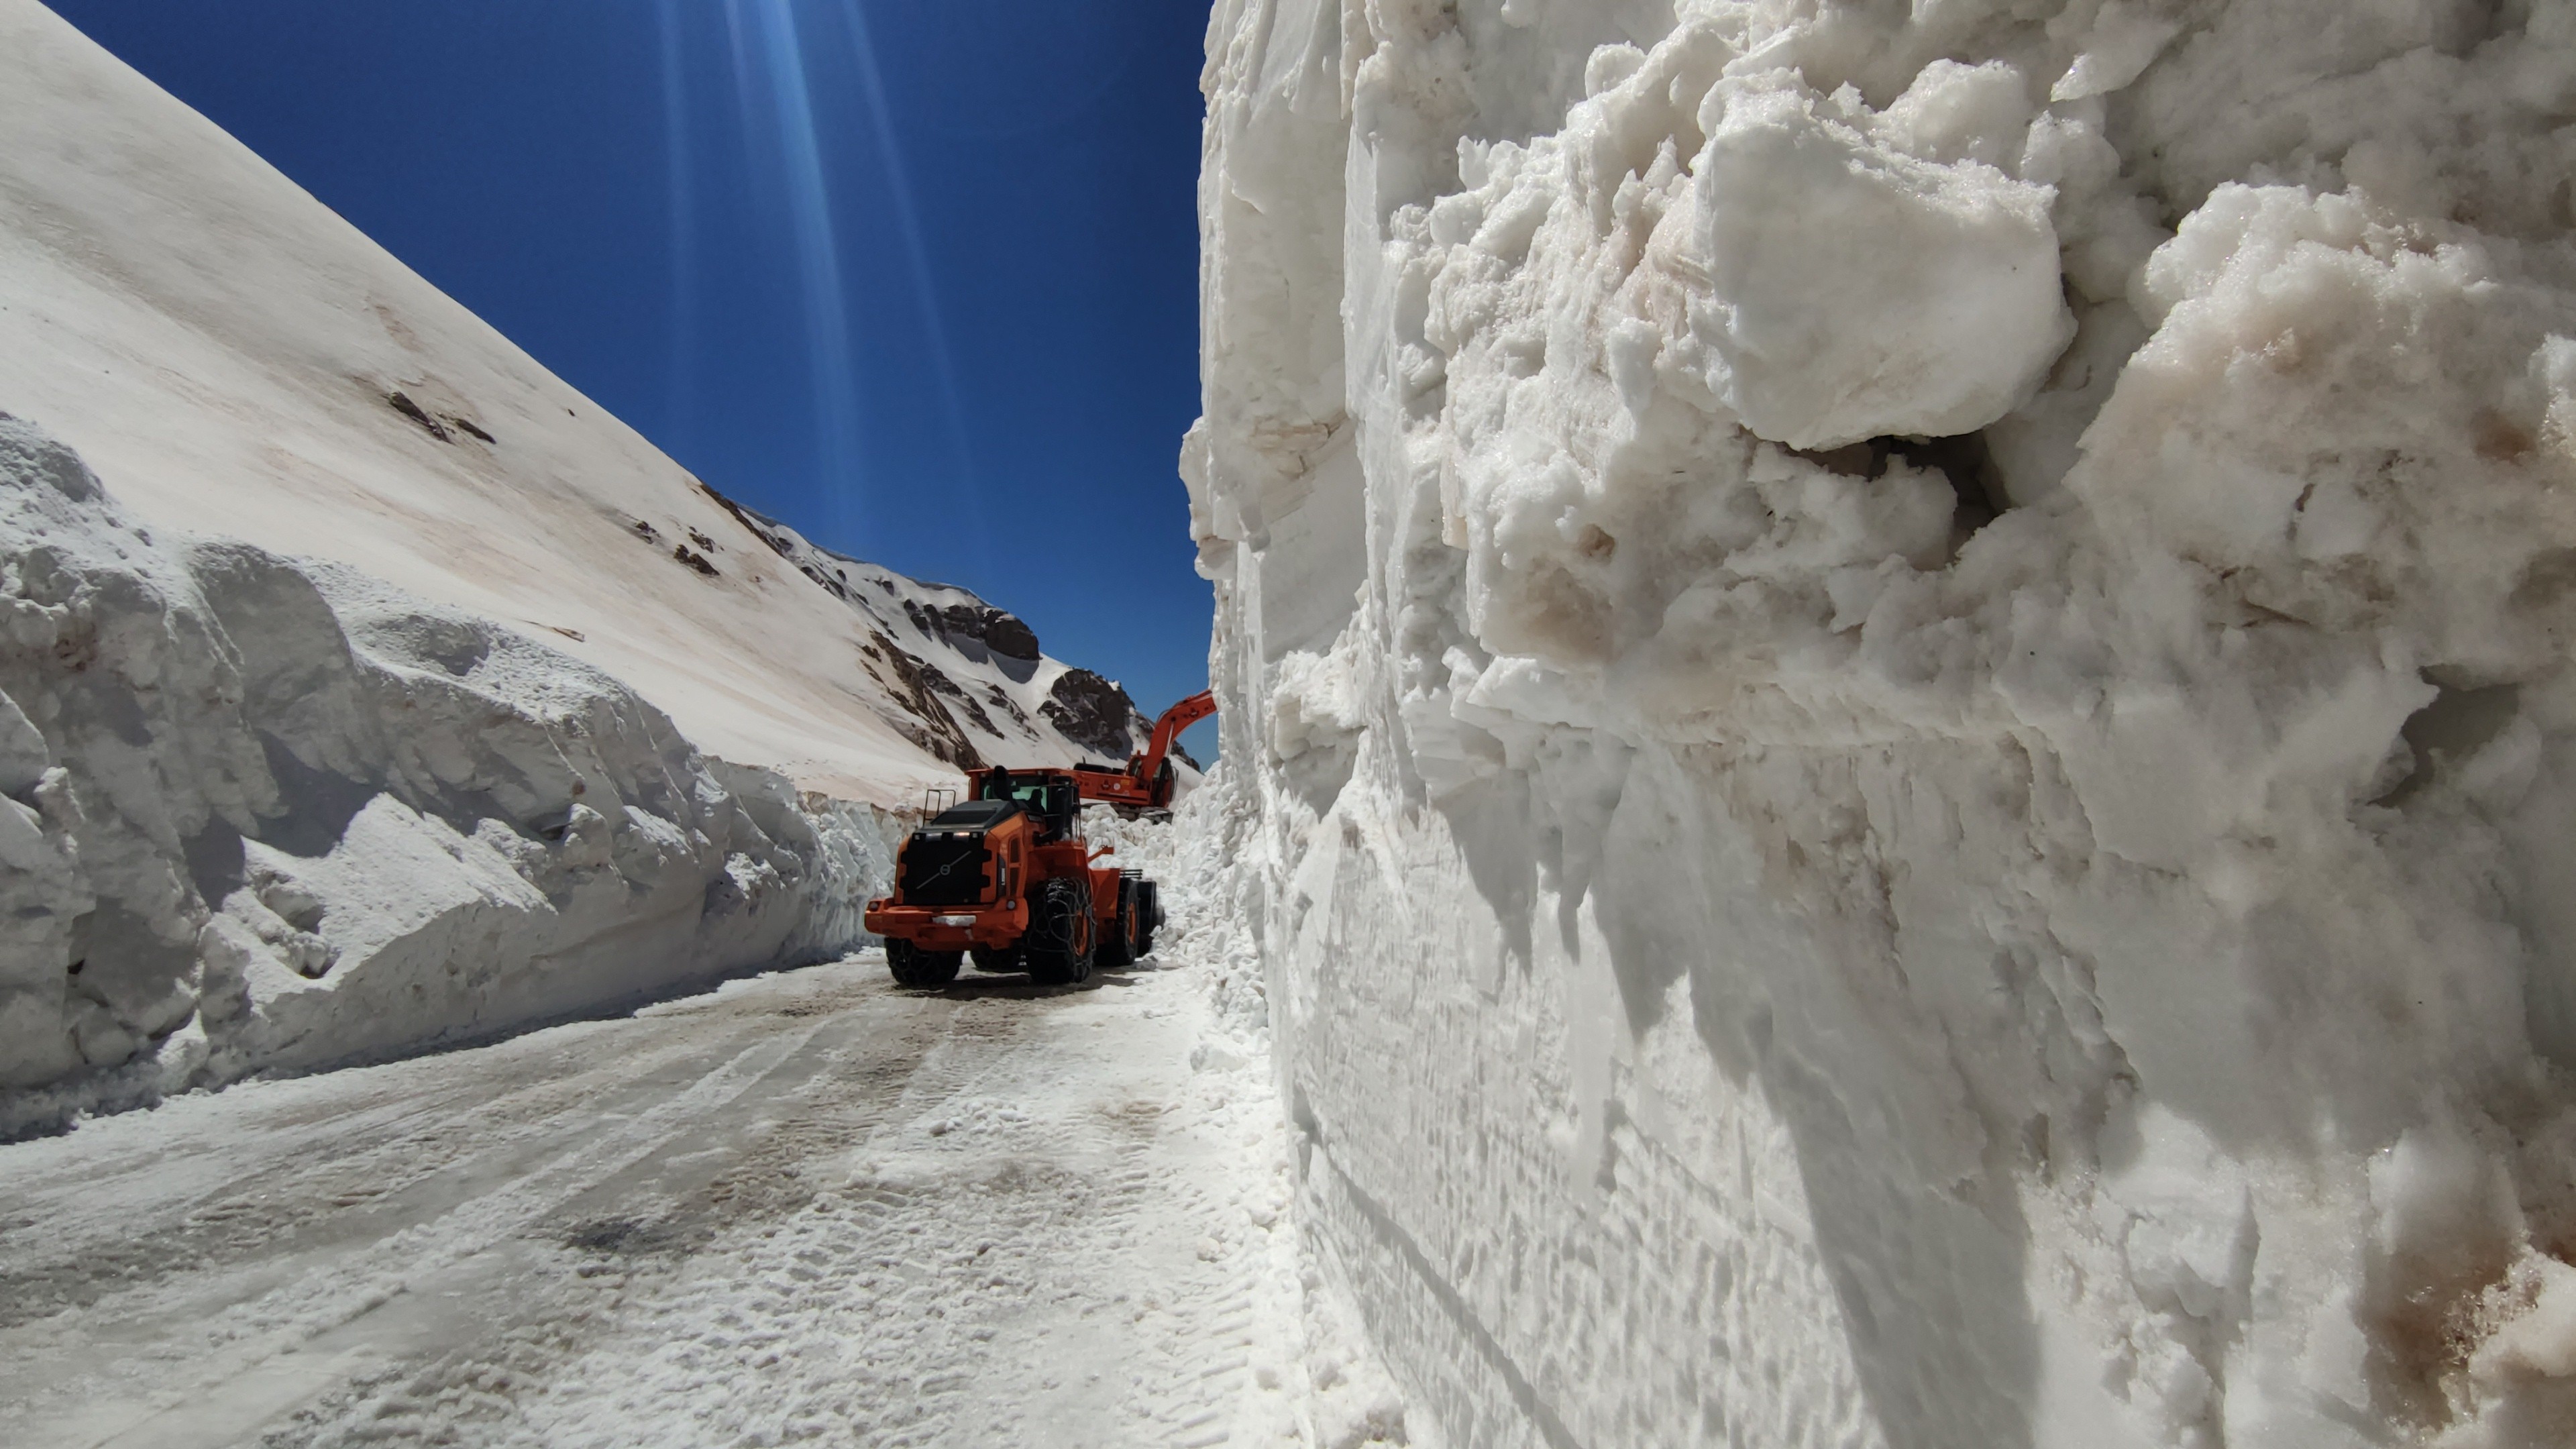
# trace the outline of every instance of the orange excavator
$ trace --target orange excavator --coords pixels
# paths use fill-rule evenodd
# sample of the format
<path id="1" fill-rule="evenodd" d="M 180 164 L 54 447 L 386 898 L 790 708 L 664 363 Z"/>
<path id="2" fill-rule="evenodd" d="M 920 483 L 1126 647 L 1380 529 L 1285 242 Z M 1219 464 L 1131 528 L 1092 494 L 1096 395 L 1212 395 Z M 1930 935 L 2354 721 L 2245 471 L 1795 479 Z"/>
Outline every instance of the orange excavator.
<path id="1" fill-rule="evenodd" d="M 1084 800 L 1104 802 L 1120 808 L 1122 814 L 1169 810 L 1177 774 L 1170 756 L 1181 733 L 1217 711 L 1213 693 L 1206 690 L 1176 703 L 1155 722 L 1148 747 L 1132 756 L 1123 773 L 1079 766 L 1072 771 Z"/>
<path id="2" fill-rule="evenodd" d="M 966 798 L 932 815 L 898 852 L 895 895 L 870 902 L 863 917 L 866 929 L 884 938 L 890 972 L 901 986 L 930 989 L 952 982 L 969 956 L 981 971 L 1024 971 L 1042 986 L 1085 981 L 1095 964 L 1125 965 L 1149 953 L 1164 916 L 1156 884 L 1138 872 L 1097 865 L 1113 848 L 1089 848 L 1080 823 L 1083 802 L 1109 803 L 1128 815 L 1169 810 L 1177 773 L 1169 757 L 1179 733 L 1215 711 L 1213 695 L 1203 692 L 1173 706 L 1156 723 L 1148 747 L 1132 756 L 1124 772 L 1094 767 L 972 770 Z"/>

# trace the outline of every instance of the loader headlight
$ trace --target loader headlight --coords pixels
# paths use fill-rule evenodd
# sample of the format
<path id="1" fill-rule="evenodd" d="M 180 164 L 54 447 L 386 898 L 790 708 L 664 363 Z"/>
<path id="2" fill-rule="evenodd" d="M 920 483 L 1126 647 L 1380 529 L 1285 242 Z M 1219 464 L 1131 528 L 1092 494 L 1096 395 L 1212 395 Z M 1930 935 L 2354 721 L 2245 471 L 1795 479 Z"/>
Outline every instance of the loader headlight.
<path id="1" fill-rule="evenodd" d="M 974 926 L 977 917 L 970 915 L 940 915 L 933 918 L 934 924 L 939 926 L 964 928 Z"/>

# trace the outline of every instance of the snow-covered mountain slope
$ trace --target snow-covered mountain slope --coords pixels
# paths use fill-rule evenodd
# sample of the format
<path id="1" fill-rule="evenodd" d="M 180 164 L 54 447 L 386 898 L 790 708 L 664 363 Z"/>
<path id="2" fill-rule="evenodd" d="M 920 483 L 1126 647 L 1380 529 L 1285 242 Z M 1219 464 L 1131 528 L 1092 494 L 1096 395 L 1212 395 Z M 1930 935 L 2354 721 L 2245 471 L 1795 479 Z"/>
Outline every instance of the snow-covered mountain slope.
<path id="1" fill-rule="evenodd" d="M 1027 623 L 960 588 L 917 580 L 812 544 L 792 528 L 719 497 L 718 501 L 777 555 L 874 625 L 878 642 L 861 648 L 910 716 L 898 726 L 939 757 L 959 764 L 1000 763 L 1014 766 L 1089 763 L 1121 764 L 1150 741 L 1151 725 L 1120 686 L 1093 672 L 1046 657 Z"/>
<path id="2" fill-rule="evenodd" d="M 74 448 L 139 520 L 350 565 L 416 594 L 509 624 L 632 685 L 707 751 L 855 801 L 903 805 L 970 756 L 1023 764 L 1119 757 L 1116 691 L 1038 655 L 1024 625 L 991 623 L 980 600 L 879 574 L 897 601 L 822 586 L 770 549 L 762 531 L 671 461 L 212 125 L 29 0 L 0 0 L 0 406 Z M 916 624 L 902 604 L 933 610 Z"/>
<path id="3" fill-rule="evenodd" d="M 2576 511 L 2575 7 L 2541 0 L 1954 0 L 1910 4 L 1743 0 L 1219 0 L 1209 34 L 1204 422 L 1185 449 L 1204 569 L 1217 582 L 1228 804 L 1207 813 L 1266 972 L 1285 1095 L 1307 1138 L 1305 1202 L 1423 1415 L 1475 1446 L 1804 1443 L 1925 1449 L 2576 1444 Z"/>

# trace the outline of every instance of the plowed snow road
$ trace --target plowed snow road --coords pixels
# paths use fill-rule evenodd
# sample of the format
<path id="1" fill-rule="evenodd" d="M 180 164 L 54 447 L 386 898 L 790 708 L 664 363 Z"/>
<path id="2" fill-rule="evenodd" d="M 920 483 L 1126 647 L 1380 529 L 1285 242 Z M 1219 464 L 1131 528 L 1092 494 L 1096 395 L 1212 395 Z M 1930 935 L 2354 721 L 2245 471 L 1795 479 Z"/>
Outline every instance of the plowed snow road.
<path id="1" fill-rule="evenodd" d="M 1295 1363 L 1298 1305 L 1282 1142 L 1261 1069 L 1206 1041 L 1204 1008 L 1182 972 L 1141 967 L 1058 993 L 971 974 L 945 994 L 899 992 L 873 956 L 470 1050 L 198 1096 L 0 1149 L 0 1435 L 13 1448 L 413 1443 L 648 1446 L 772 1444 L 1110 1446 L 1270 1441 L 1296 1435 L 1275 1365 Z"/>

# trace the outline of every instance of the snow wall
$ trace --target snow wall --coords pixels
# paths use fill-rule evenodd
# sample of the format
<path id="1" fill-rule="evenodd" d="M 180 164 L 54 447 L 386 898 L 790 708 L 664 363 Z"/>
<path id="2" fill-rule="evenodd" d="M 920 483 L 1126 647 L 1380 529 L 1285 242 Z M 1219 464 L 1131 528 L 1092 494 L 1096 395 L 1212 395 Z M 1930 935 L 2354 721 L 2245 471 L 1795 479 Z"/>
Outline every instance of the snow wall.
<path id="1" fill-rule="evenodd" d="M 2576 1443 L 2576 669 L 2575 6 L 2538 0 L 1218 0 L 1210 26 L 1204 207 L 1205 417 L 1183 452 L 1203 570 L 1216 582 L 1225 766 L 1206 810 L 1264 974 L 1281 1083 L 1303 1137 L 1306 1216 L 1411 1393 L 1416 1432 L 1458 1445 L 2285 1446 Z"/>
<path id="2" fill-rule="evenodd" d="M 29 424 L 0 415 L 0 889 L 0 1136 L 45 1125 L 66 1112 L 279 1068 L 323 1066 L 587 1010 L 729 971 L 827 957 L 864 939 L 858 913 L 890 874 L 889 821 L 873 809 L 798 793 L 783 777 L 706 757 L 626 685 L 507 628 L 402 593 L 342 566 L 284 558 L 238 542 L 154 533 L 132 523 L 78 457 Z"/>

